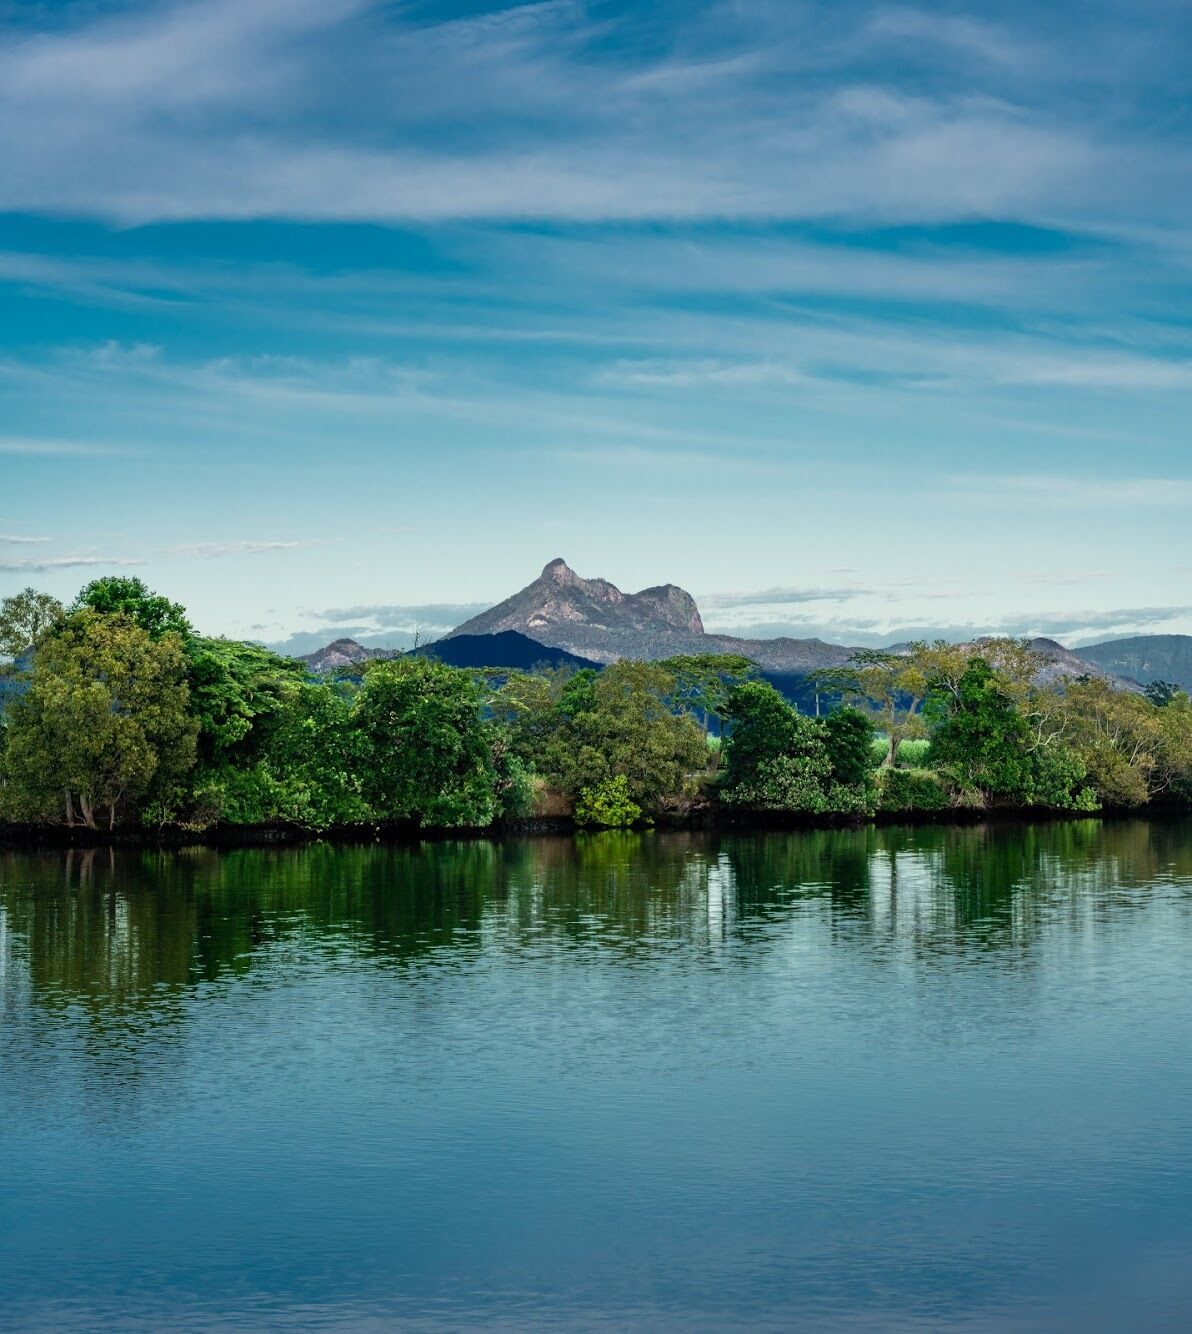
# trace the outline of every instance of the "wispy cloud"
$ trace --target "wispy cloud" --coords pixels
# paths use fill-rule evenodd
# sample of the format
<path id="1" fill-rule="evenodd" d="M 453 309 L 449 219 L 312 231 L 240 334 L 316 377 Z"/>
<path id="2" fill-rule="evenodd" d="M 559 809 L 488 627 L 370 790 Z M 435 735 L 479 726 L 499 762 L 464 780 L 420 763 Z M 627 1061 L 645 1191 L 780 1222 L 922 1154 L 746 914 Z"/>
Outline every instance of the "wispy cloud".
<path id="1" fill-rule="evenodd" d="M 0 571 L 7 573 L 43 573 L 74 568 L 118 568 L 142 565 L 147 562 L 141 558 L 84 554 L 74 554 L 51 558 L 8 561 L 0 560 Z"/>
<path id="2" fill-rule="evenodd" d="M 683 23 L 661 12 L 669 40 L 652 50 L 635 47 L 616 18 L 567 3 L 521 5 L 464 20 L 420 21 L 413 12 L 347 1 L 195 0 L 119 13 L 85 10 L 83 19 L 10 42 L 0 55 L 0 83 L 9 94 L 0 118 L 0 207 L 85 212 L 122 221 L 265 217 L 380 220 L 822 217 L 854 212 L 904 218 L 1038 215 L 1080 206 L 1119 215 L 1188 171 L 1188 153 L 1174 133 L 1162 157 L 1132 138 L 1118 82 L 1113 115 L 1088 99 L 1079 118 L 1070 114 L 1074 40 L 1088 47 L 1112 35 L 1113 19 L 1086 20 L 1063 47 L 985 22 L 916 9 L 890 10 L 859 27 L 848 6 L 683 6 Z M 942 79 L 924 54 L 963 59 L 963 78 Z"/>
<path id="3" fill-rule="evenodd" d="M 359 622 L 365 621 L 375 624 L 383 624 L 398 628 L 411 628 L 417 625 L 437 626 L 452 628 L 488 608 L 489 603 L 427 603 L 423 604 L 370 604 L 327 609 L 314 613 L 320 620 L 330 623 Z"/>
<path id="4" fill-rule="evenodd" d="M 17 545 L 35 545 L 44 544 L 53 540 L 49 537 L 6 534 L 0 534 L 0 544 Z"/>
<path id="5" fill-rule="evenodd" d="M 1158 632 L 1182 633 L 1192 612 L 1191 606 L 1176 605 L 1156 607 L 1131 607 L 1080 612 L 1049 610 L 1022 616 L 960 619 L 945 615 L 934 621 L 897 612 L 881 616 L 840 614 L 828 617 L 814 612 L 741 622 L 716 627 L 718 633 L 730 633 L 741 638 L 816 637 L 835 643 L 879 646 L 902 642 L 942 638 L 951 642 L 965 642 L 981 636 L 1048 637 L 1070 645 L 1095 643 L 1102 639 Z"/>
<path id="6" fill-rule="evenodd" d="M 829 601 L 840 601 L 872 594 L 878 591 L 860 584 L 843 586 L 799 588 L 777 587 L 750 592 L 736 592 L 705 594 L 698 598 L 701 609 L 725 610 L 761 606 L 778 606 Z"/>
<path id="7" fill-rule="evenodd" d="M 22 437 L 0 436 L 0 454 L 36 457 L 50 457 L 103 456 L 121 452 L 111 447 L 89 441 Z"/>
<path id="8" fill-rule="evenodd" d="M 809 383 L 810 377 L 796 368 L 772 362 L 752 363 L 725 363 L 713 361 L 679 362 L 644 361 L 636 362 L 622 361 L 605 371 L 602 378 L 614 383 L 685 388 L 703 384 L 751 387 L 768 384 L 796 385 Z"/>
<path id="9" fill-rule="evenodd" d="M 205 558 L 219 558 L 232 556 L 261 554 L 296 550 L 326 544 L 330 539 L 260 540 L 249 539 L 226 542 L 210 542 L 185 544 L 157 549 L 155 555 L 168 557 L 172 556 Z"/>
<path id="10" fill-rule="evenodd" d="M 1192 480 L 1175 477 L 1082 477 L 1078 475 L 970 474 L 950 478 L 947 485 L 949 494 L 984 506 L 999 505 L 1013 508 L 1078 509 L 1121 509 L 1185 507 L 1192 503 Z"/>
<path id="11" fill-rule="evenodd" d="M 282 541 L 249 539 L 232 541 L 189 543 L 151 549 L 141 553 L 105 554 L 85 551 L 0 561 L 0 571 L 11 573 L 43 573 L 74 568 L 109 567 L 113 568 L 143 566 L 162 560 L 179 559 L 211 559 L 292 551 L 325 544 L 332 539 L 319 538 Z M 51 538 L 28 538 L 0 536 L 0 544 L 49 543 Z"/>

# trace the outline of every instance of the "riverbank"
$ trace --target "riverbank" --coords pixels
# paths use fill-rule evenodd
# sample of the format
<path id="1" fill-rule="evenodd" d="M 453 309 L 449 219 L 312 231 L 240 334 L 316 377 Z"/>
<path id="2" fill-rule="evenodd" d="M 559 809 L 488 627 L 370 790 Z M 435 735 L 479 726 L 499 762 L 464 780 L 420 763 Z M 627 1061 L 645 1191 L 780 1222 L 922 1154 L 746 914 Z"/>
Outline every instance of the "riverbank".
<path id="1" fill-rule="evenodd" d="M 482 827 L 425 827 L 411 821 L 342 825 L 319 830 L 281 822 L 252 825 L 218 825 L 199 830 L 168 826 L 155 829 L 97 829 L 29 824 L 0 825 L 0 846 L 15 849 L 112 847 L 132 849 L 201 847 L 226 849 L 297 845 L 322 842 L 341 844 L 405 844 L 459 840 L 498 840 L 506 838 L 577 836 L 606 832 L 599 828 L 581 826 L 571 817 L 541 817 L 506 821 Z M 963 807 L 918 811 L 880 811 L 868 818 L 793 812 L 702 810 L 684 816 L 666 816 L 629 826 L 638 832 L 753 832 L 901 827 L 1043 824 L 1088 820 L 1161 819 L 1185 817 L 1189 810 L 1184 806 L 1152 804 L 1141 808 L 1114 807 L 1092 812 L 1034 807 L 995 806 L 983 809 Z"/>

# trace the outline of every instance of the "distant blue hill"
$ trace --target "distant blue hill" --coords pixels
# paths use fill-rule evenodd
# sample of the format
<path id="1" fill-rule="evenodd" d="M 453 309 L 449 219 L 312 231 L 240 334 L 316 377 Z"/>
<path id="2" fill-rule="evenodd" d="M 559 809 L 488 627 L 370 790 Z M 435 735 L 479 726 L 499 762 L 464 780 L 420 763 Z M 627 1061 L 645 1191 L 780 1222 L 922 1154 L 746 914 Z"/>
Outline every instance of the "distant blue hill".
<path id="1" fill-rule="evenodd" d="M 1104 670 L 1133 679 L 1145 685 L 1159 679 L 1173 683 L 1188 691 L 1192 691 L 1192 636 L 1180 634 L 1135 636 L 1081 647 L 1076 651 L 1081 658 Z"/>
<path id="2" fill-rule="evenodd" d="M 580 669 L 598 668 L 601 664 L 562 649 L 542 644 L 516 631 L 503 631 L 494 634 L 458 635 L 422 646 L 412 652 L 419 656 L 432 657 L 448 665 L 463 668 L 490 668 L 527 671 L 540 667 Z"/>
<path id="3" fill-rule="evenodd" d="M 413 656 L 433 658 L 447 665 L 464 668 L 528 671 L 537 667 L 581 669 L 599 667 L 601 664 L 559 648 L 543 644 L 516 631 L 506 631 L 492 634 L 457 635 L 420 646 L 409 653 L 365 647 L 351 639 L 340 639 L 311 654 L 303 655 L 301 659 L 316 674 L 334 671 L 362 674 L 364 664 L 371 660 Z"/>

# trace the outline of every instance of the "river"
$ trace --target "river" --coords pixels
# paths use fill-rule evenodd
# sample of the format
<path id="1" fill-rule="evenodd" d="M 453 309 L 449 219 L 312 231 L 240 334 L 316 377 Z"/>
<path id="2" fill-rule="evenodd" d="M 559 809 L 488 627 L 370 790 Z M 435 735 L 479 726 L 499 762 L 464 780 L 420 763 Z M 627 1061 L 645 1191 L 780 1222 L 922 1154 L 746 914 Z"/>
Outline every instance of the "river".
<path id="1" fill-rule="evenodd" d="M 341 1330 L 433 1329 L 1187 1330 L 1192 1313 L 1192 821 L 1083 822 L 725 835 L 612 833 L 571 838 L 228 851 L 0 853 L 0 1329 Z"/>

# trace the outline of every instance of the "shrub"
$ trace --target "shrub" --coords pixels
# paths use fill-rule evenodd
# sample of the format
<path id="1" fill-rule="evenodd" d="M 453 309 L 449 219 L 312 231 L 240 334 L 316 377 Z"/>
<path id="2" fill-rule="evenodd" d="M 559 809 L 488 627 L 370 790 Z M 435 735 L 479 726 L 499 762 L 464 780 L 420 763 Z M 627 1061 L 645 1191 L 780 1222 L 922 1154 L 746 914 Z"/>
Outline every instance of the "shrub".
<path id="1" fill-rule="evenodd" d="M 831 768 L 834 783 L 851 786 L 864 784 L 870 767 L 869 758 L 874 736 L 874 728 L 871 720 L 857 709 L 846 707 L 833 712 L 825 722 L 824 737 Z"/>
<path id="2" fill-rule="evenodd" d="M 949 804 L 949 797 L 936 774 L 928 770 L 889 768 L 882 772 L 879 778 L 879 809 L 892 812 L 934 810 L 942 809 Z"/>
<path id="3" fill-rule="evenodd" d="M 582 790 L 576 803 L 575 818 L 578 824 L 611 828 L 622 828 L 630 826 L 642 817 L 642 808 L 631 799 L 628 781 L 625 775 L 619 774 Z"/>

